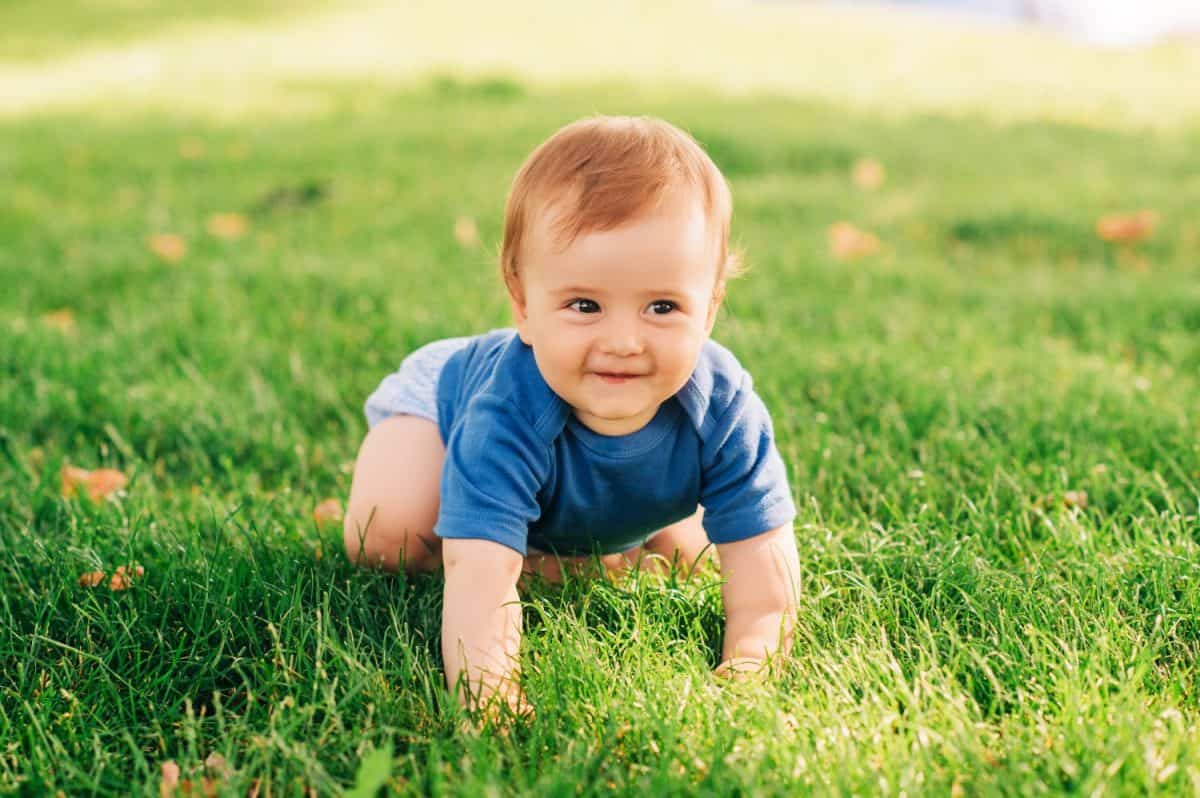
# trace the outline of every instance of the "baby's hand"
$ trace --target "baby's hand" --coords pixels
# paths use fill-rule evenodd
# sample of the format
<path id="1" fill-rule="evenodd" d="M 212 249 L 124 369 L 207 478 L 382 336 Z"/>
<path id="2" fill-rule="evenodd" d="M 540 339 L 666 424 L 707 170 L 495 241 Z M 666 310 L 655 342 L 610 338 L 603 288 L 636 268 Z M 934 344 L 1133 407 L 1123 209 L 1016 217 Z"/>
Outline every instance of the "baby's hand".
<path id="1" fill-rule="evenodd" d="M 502 736 L 506 736 L 510 726 L 517 722 L 532 720 L 535 714 L 533 706 L 528 702 L 523 691 L 519 686 L 511 685 L 508 689 L 494 693 L 490 697 L 477 702 L 470 712 L 470 719 L 465 722 L 462 731 L 472 733 L 477 733 L 489 728 Z"/>
<path id="2" fill-rule="evenodd" d="M 751 657 L 732 657 L 724 661 L 715 669 L 714 674 L 718 677 L 735 681 L 744 681 L 748 679 L 765 675 L 767 663 L 764 659 Z"/>

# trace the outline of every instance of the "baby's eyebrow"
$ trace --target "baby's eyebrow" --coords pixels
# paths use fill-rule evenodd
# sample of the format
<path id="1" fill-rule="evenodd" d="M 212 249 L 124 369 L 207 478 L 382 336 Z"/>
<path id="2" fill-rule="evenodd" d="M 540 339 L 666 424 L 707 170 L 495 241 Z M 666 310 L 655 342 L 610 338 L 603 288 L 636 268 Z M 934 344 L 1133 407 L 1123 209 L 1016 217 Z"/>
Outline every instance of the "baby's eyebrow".
<path id="1" fill-rule="evenodd" d="M 608 292 L 599 288 L 576 285 L 556 289 L 551 292 L 554 295 L 602 295 Z M 683 299 L 687 297 L 681 291 L 669 290 L 649 290 L 641 293 L 645 296 L 661 297 L 675 299 Z"/>
<path id="2" fill-rule="evenodd" d="M 574 294 L 593 294 L 604 293 L 596 289 L 584 286 L 567 286 L 553 290 L 552 293 L 557 295 Z"/>

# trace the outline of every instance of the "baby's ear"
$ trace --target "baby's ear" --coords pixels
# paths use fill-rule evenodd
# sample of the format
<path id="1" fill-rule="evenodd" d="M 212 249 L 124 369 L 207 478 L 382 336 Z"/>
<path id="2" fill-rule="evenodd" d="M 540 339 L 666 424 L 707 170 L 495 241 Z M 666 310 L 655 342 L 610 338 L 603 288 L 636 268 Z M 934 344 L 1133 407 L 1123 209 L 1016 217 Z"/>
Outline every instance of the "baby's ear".
<path id="1" fill-rule="evenodd" d="M 711 334 L 719 309 L 725 297 L 726 290 L 725 285 L 725 281 L 721 280 L 717 284 L 714 289 L 709 308 L 708 316 L 706 322 L 706 334 Z"/>
<path id="2" fill-rule="evenodd" d="M 503 280 L 516 318 L 518 309 L 521 311 L 519 315 L 524 316 L 525 299 L 523 289 L 521 285 L 519 277 L 509 274 L 505 274 Z"/>
<path id="3" fill-rule="evenodd" d="M 527 321 L 527 314 L 526 303 L 523 289 L 518 278 L 506 276 L 505 281 L 510 303 L 513 321 L 522 339 L 526 344 L 530 344 L 526 331 Z"/>

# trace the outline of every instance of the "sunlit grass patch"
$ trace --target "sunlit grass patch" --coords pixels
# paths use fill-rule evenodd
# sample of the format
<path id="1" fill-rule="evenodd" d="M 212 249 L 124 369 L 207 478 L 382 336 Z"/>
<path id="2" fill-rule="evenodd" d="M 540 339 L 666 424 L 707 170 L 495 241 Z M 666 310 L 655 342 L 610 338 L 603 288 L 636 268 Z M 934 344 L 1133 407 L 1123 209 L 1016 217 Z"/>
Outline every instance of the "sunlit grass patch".
<path id="1" fill-rule="evenodd" d="M 389 785 L 402 794 L 776 794 L 817 793 L 1189 792 L 1199 777 L 1197 509 L 1200 467 L 1194 412 L 1200 362 L 1194 131 L 1125 134 L 1062 124 L 996 125 L 981 119 L 848 114 L 837 106 L 604 86 L 547 91 L 509 77 L 439 81 L 404 90 L 317 80 L 299 87 L 331 111 L 297 120 L 272 115 L 224 122 L 173 113 L 35 115 L 0 127 L 0 167 L 12 189 L 0 197 L 0 550 L 0 788 L 50 794 L 155 792 L 172 762 L 183 780 L 219 779 L 229 792 L 338 792 L 390 749 Z M 712 680 L 722 631 L 718 576 L 638 576 L 526 590 L 524 659 L 533 719 L 471 735 L 442 685 L 439 575 L 407 579 L 356 570 L 345 560 L 333 500 L 346 498 L 366 394 L 417 345 L 510 323 L 494 260 L 505 192 L 523 155 L 563 122 L 595 112 L 660 114 L 696 134 L 729 173 L 735 198 L 734 236 L 752 269 L 732 285 L 714 334 L 746 364 L 770 410 L 799 507 L 802 607 L 793 657 L 770 679 L 731 685 Z M 1155 229 L 1138 241 L 1106 241 L 1095 228 L 1104 214 L 1154 210 Z M 64 468 L 120 471 L 126 483 L 104 496 L 64 490 Z M 830 248 L 829 228 L 840 221 L 878 237 L 879 249 L 845 259 Z M 877 161 L 887 178 L 867 190 L 854 179 L 861 159 Z"/>
<path id="2" fill-rule="evenodd" d="M 377 2 L 315 2 L 284 8 L 273 0 L 235 9 L 223 3 L 164 9 L 118 5 L 115 11 L 72 3 L 66 18 L 21 0 L 9 14 L 8 48 L 57 51 L 58 57 L 33 64 L 0 60 L 0 114 L 10 116 L 58 107 L 90 107 L 94 112 L 165 107 L 224 118 L 321 114 L 337 102 L 331 94 L 296 92 L 295 82 L 338 79 L 409 85 L 437 73 L 471 82 L 501 73 L 542 88 L 568 83 L 611 82 L 812 99 L 853 109 L 900 115 L 931 112 L 981 116 L 994 120 L 1056 119 L 1103 129 L 1174 128 L 1200 120 L 1200 102 L 1185 76 L 1200 74 L 1200 45 L 1179 41 L 1150 49 L 1113 50 L 1085 46 L 1034 28 L 978 26 L 882 6 L 845 7 L 838 4 L 731 2 L 697 4 L 680 0 L 574 5 L 535 0 L 498 4 L 473 1 L 414 5 Z M 788 147 L 785 141 L 759 141 L 760 148 Z M 172 25 L 175 19 L 207 20 L 204 24 Z M 820 159 L 831 155 L 814 151 L 805 157 Z"/>
<path id="3" fill-rule="evenodd" d="M 213 21 L 259 22 L 284 12 L 293 13 L 318 5 L 316 0 L 283 3 L 278 0 L 256 0 L 248 3 L 213 0 L 197 3 L 156 0 L 58 0 L 48 3 L 31 0 L 9 0 L 0 6 L 0 63 L 20 61 L 45 61 L 74 51 L 94 49 L 101 46 L 126 43 L 145 36 Z"/>

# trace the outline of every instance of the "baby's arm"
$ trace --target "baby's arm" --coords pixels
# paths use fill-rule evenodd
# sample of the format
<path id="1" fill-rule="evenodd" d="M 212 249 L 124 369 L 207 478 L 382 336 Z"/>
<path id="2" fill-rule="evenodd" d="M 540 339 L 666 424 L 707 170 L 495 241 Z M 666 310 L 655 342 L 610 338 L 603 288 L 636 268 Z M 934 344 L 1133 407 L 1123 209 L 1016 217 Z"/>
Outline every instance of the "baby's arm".
<path id="1" fill-rule="evenodd" d="M 519 700 L 518 671 L 518 653 L 521 636 L 522 618 L 516 586 L 523 564 L 523 556 L 513 549 L 493 541 L 477 539 L 444 539 L 443 544 L 445 579 L 442 631 L 442 646 L 448 687 L 457 692 L 460 702 L 469 705 L 483 705 L 497 694 L 515 708 Z M 459 685 L 460 673 L 464 677 L 466 693 Z"/>
<path id="2" fill-rule="evenodd" d="M 789 650 L 795 625 L 799 584 L 799 560 L 792 525 L 788 524 L 748 539 L 717 546 L 724 584 L 722 590 L 726 614 L 726 624 L 722 657 L 717 673 L 724 675 L 741 670 L 758 670 L 766 658 L 781 649 Z"/>

